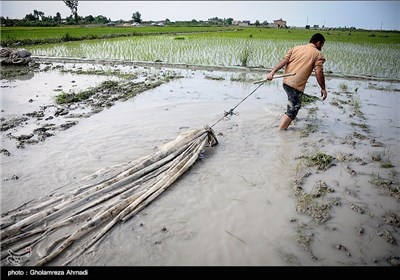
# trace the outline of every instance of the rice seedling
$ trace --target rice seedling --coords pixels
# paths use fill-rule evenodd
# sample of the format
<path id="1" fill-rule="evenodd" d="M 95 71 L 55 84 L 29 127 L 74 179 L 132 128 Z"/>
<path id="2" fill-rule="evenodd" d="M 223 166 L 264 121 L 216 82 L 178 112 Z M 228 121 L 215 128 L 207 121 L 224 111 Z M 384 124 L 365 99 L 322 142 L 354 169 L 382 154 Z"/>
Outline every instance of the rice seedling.
<path id="1" fill-rule="evenodd" d="M 305 250 L 306 251 L 310 251 L 311 249 L 310 250 L 312 239 L 311 235 L 299 234 L 297 240 L 298 243 L 300 244 L 301 248 Z"/>
<path id="2" fill-rule="evenodd" d="M 62 104 L 78 102 L 84 101 L 94 96 L 103 101 L 96 105 L 100 106 L 101 103 L 107 102 L 106 100 L 111 97 L 116 100 L 126 100 L 137 95 L 137 94 L 142 92 L 156 87 L 172 79 L 182 78 L 182 76 L 177 75 L 173 72 L 166 72 L 164 76 L 159 79 L 155 79 L 150 82 L 135 82 L 131 80 L 123 81 L 114 81 L 108 80 L 104 81 L 98 85 L 76 93 L 74 92 L 68 93 L 62 92 L 55 97 L 55 102 L 60 105 Z"/>
<path id="3" fill-rule="evenodd" d="M 368 182 L 371 184 L 381 188 L 388 194 L 386 195 L 392 196 L 397 199 L 399 200 L 400 198 L 400 183 L 397 177 L 389 178 L 385 178 L 378 174 L 372 173 L 371 178 Z"/>
<path id="4" fill-rule="evenodd" d="M 302 138 L 309 136 L 312 133 L 316 132 L 318 130 L 319 126 L 319 124 L 315 123 L 311 123 L 313 124 L 308 124 L 302 129 L 301 129 L 299 137 Z"/>
<path id="5" fill-rule="evenodd" d="M 319 152 L 320 153 L 318 153 L 314 155 L 304 156 L 305 160 L 306 159 L 308 166 L 312 167 L 316 167 L 319 170 L 325 170 L 329 168 L 331 164 L 334 159 L 334 157 L 330 155 Z"/>
<path id="6" fill-rule="evenodd" d="M 348 87 L 346 83 L 340 83 L 339 87 L 341 91 L 343 91 L 344 92 L 348 90 Z"/>
<path id="7" fill-rule="evenodd" d="M 248 46 L 247 44 L 241 53 L 240 58 L 241 65 L 242 67 L 246 67 L 248 63 L 251 52 L 249 47 Z"/>
<path id="8" fill-rule="evenodd" d="M 233 66 L 261 67 L 269 68 L 282 58 L 288 49 L 298 44 L 303 44 L 303 41 L 274 40 L 266 38 L 217 37 L 193 35 L 188 35 L 184 37 L 168 36 L 142 36 L 118 38 L 103 40 L 95 40 L 75 42 L 67 42 L 63 44 L 52 44 L 29 46 L 28 50 L 34 55 L 65 57 L 82 57 L 94 59 L 112 59 L 136 61 L 159 61 L 171 63 L 182 63 L 204 65 Z M 330 72 L 354 75 L 372 75 L 380 77 L 386 77 L 399 78 L 398 66 L 400 62 L 400 55 L 397 48 L 390 45 L 361 45 L 333 42 L 323 49 L 327 60 L 324 67 L 326 72 Z"/>
<path id="9" fill-rule="evenodd" d="M 353 107 L 355 111 L 359 111 L 360 109 L 361 100 L 359 96 L 353 96 L 352 101 L 351 99 L 351 104 Z"/>
<path id="10" fill-rule="evenodd" d="M 305 38 L 309 38 L 314 31 L 308 30 L 282 30 L 265 28 L 257 29 L 253 28 L 221 27 L 202 27 L 166 26 L 161 30 L 157 27 L 144 27 L 139 30 L 135 28 L 117 27 L 90 27 L 86 28 L 70 26 L 66 27 L 44 27 L 40 28 L 18 27 L 3 27 L 1 32 L 3 44 L 9 44 L 16 43 L 25 45 L 35 55 L 64 56 L 110 59 L 122 59 L 138 61 L 162 61 L 174 63 L 182 63 L 216 65 L 245 65 L 249 67 L 272 67 L 277 61 L 283 57 L 287 49 L 295 45 L 307 43 Z M 327 60 L 324 66 L 326 72 L 340 73 L 346 75 L 374 76 L 400 79 L 398 68 L 400 58 L 398 33 L 390 32 L 374 32 L 352 31 L 349 36 L 344 36 L 341 30 L 334 30 L 326 33 L 327 39 L 323 52 Z M 252 55 L 243 54 L 244 46 L 248 47 Z M 169 41 L 174 41 L 176 46 Z"/>
<path id="11" fill-rule="evenodd" d="M 363 131 L 368 132 L 370 131 L 368 125 L 365 123 L 359 123 L 351 122 L 350 124 L 354 127 L 358 127 L 362 129 Z"/>
<path id="12" fill-rule="evenodd" d="M 82 101 L 87 99 L 94 94 L 94 91 L 92 90 L 87 90 L 77 93 L 68 93 L 62 92 L 55 97 L 55 100 L 57 104 L 62 105 L 60 104 L 72 103 Z"/>
<path id="13" fill-rule="evenodd" d="M 307 105 L 313 102 L 315 102 L 320 99 L 316 96 L 314 96 L 304 93 L 302 96 L 301 101 L 303 105 Z"/>
<path id="14" fill-rule="evenodd" d="M 296 263 L 298 261 L 296 256 L 292 254 L 280 253 L 279 254 L 280 258 L 287 263 L 292 265 Z"/>
<path id="15" fill-rule="evenodd" d="M 391 168 L 396 167 L 389 161 L 385 161 L 387 162 L 381 162 L 381 167 L 384 168 Z"/>
<path id="16" fill-rule="evenodd" d="M 237 175 L 240 177 L 248 184 L 249 184 L 249 186 L 253 187 L 257 186 L 257 183 L 251 182 L 246 179 L 243 175 Z"/>

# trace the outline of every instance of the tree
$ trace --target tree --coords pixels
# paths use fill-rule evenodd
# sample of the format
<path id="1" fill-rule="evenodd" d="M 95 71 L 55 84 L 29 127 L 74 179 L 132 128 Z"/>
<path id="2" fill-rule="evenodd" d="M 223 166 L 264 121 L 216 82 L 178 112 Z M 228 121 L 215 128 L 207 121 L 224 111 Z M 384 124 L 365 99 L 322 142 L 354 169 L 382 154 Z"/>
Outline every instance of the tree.
<path id="1" fill-rule="evenodd" d="M 30 21 L 37 21 L 41 19 L 42 17 L 43 19 L 44 13 L 40 11 L 35 10 L 34 9 L 33 14 L 27 14 L 24 19 Z"/>
<path id="2" fill-rule="evenodd" d="M 34 16 L 36 20 L 40 20 L 44 15 L 44 13 L 40 11 L 34 10 Z"/>
<path id="3" fill-rule="evenodd" d="M 24 19 L 28 21 L 35 21 L 36 19 L 34 15 L 32 14 L 27 14 Z"/>
<path id="4" fill-rule="evenodd" d="M 228 25 L 232 25 L 233 19 L 234 18 L 229 18 L 227 19 L 226 20 L 226 21 Z"/>
<path id="5" fill-rule="evenodd" d="M 141 15 L 138 11 L 132 14 L 132 20 L 135 22 L 140 23 L 142 22 Z"/>
<path id="6" fill-rule="evenodd" d="M 78 0 L 63 0 L 67 7 L 71 9 L 71 12 L 76 22 L 78 21 L 78 15 L 77 10 L 78 4 Z"/>
<path id="7" fill-rule="evenodd" d="M 84 21 L 88 23 L 93 23 L 95 20 L 95 18 L 91 15 L 84 17 Z"/>
<path id="8" fill-rule="evenodd" d="M 60 13 L 58 12 L 57 11 L 55 18 L 54 18 L 56 22 L 61 22 L 61 20 L 62 18 Z"/>
<path id="9" fill-rule="evenodd" d="M 256 20 L 255 25 L 258 27 L 260 24 L 259 20 Z"/>
<path id="10" fill-rule="evenodd" d="M 95 17 L 95 23 L 102 24 L 108 23 L 109 21 L 106 17 L 102 15 L 99 15 Z"/>

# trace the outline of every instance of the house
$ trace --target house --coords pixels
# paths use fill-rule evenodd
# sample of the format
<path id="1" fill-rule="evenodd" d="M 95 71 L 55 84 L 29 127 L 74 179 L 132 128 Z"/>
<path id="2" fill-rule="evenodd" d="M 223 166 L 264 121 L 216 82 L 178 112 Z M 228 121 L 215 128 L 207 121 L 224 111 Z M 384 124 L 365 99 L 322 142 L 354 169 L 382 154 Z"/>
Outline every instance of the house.
<path id="1" fill-rule="evenodd" d="M 164 26 L 164 22 L 160 21 L 158 22 L 153 22 L 149 25 L 153 26 L 157 26 L 161 27 Z"/>
<path id="2" fill-rule="evenodd" d="M 278 28 L 287 28 L 286 22 L 287 24 L 287 22 L 281 18 L 277 20 L 272 21 L 274 22 L 274 26 Z"/>
<path id="3" fill-rule="evenodd" d="M 232 25 L 243 26 L 248 26 L 250 25 L 250 21 L 248 20 L 241 21 L 237 20 L 233 20 L 232 23 Z"/>

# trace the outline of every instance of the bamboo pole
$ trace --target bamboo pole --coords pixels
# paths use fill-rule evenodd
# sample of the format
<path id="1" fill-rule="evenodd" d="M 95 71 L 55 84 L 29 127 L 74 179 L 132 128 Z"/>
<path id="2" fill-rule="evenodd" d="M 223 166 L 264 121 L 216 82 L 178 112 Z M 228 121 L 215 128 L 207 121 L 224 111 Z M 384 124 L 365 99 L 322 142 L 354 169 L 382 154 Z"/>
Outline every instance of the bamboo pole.
<path id="1" fill-rule="evenodd" d="M 2 216 L 1 247 L 1 255 L 2 261 L 7 255 L 8 250 L 18 253 L 28 247 L 36 247 L 37 254 L 36 259 L 28 260 L 36 265 L 45 265 L 64 252 L 74 244 L 77 245 L 72 248 L 72 256 L 63 263 L 68 264 L 96 243 L 117 223 L 126 221 L 141 210 L 155 199 L 167 188 L 171 185 L 195 162 L 206 145 L 212 146 L 218 143 L 210 128 L 207 127 L 180 134 L 176 139 L 161 146 L 156 152 L 129 163 L 117 166 L 125 168 L 120 172 L 101 180 L 97 183 L 86 183 L 67 193 L 55 194 L 34 201 L 28 205 L 23 205 L 7 212 L 6 216 Z M 108 167 L 86 178 L 95 178 L 102 175 Z M 78 183 L 84 183 L 83 179 Z"/>
<path id="2" fill-rule="evenodd" d="M 291 76 L 293 76 L 297 73 L 284 73 L 286 74 L 277 75 L 273 76 L 273 79 L 281 78 Z M 264 80 L 260 80 L 253 83 L 256 84 L 267 82 L 271 80 L 266 79 L 262 79 Z"/>

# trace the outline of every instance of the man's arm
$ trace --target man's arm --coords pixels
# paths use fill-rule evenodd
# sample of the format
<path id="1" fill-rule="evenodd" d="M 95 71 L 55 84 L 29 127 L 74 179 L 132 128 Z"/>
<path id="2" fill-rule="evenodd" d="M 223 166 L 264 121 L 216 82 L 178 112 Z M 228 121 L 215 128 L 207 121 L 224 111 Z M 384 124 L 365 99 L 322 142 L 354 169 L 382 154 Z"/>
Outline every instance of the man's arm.
<path id="1" fill-rule="evenodd" d="M 272 80 L 275 73 L 288 64 L 289 60 L 289 58 L 285 58 L 281 60 L 271 71 L 267 76 L 267 80 Z"/>
<path id="2" fill-rule="evenodd" d="M 327 93 L 325 83 L 325 78 L 324 73 L 322 69 L 316 69 L 315 71 L 315 75 L 318 83 L 321 89 L 321 94 L 322 100 L 325 100 L 327 97 Z"/>

